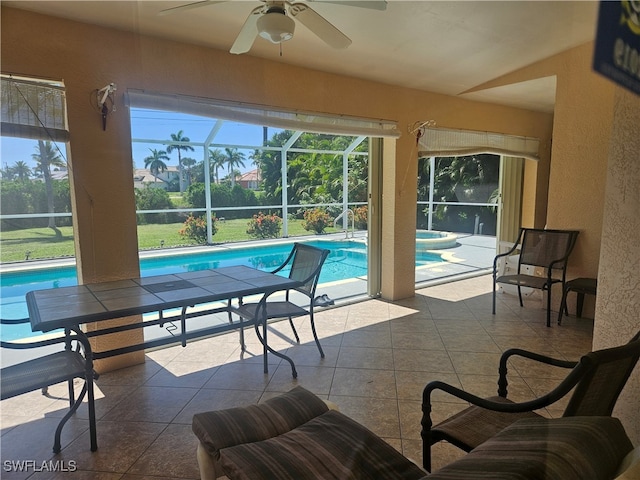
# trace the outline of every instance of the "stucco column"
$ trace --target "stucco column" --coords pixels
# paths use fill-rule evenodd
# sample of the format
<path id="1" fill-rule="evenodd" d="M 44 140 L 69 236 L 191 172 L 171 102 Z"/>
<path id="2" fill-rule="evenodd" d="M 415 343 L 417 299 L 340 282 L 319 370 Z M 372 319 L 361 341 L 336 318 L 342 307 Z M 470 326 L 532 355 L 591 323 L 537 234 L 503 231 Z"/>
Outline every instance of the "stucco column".
<path id="1" fill-rule="evenodd" d="M 640 97 L 618 87 L 614 99 L 614 114 L 610 145 L 604 206 L 604 215 L 594 330 L 594 350 L 625 344 L 640 328 Z M 636 367 L 614 410 L 614 415 L 621 419 L 629 436 L 636 446 L 640 442 L 640 365 Z"/>
<path id="2" fill-rule="evenodd" d="M 103 77 L 69 74 L 66 83 L 69 129 L 72 141 L 70 154 L 72 198 L 74 217 L 74 234 L 79 284 L 85 284 L 139 277 L 140 273 L 138 256 L 136 211 L 132 172 L 133 164 L 130 152 L 131 139 L 129 113 L 125 105 L 122 91 L 116 93 L 115 100 L 116 110 L 108 115 L 106 128 L 103 128 L 101 116 L 97 107 L 87 101 L 94 89 L 104 84 Z M 121 333 L 92 337 L 92 348 L 97 352 L 139 343 L 144 339 L 141 328 Z M 96 371 L 103 372 L 138 363 L 144 362 L 144 350 L 96 361 Z M 128 317 L 100 323 L 101 328 L 137 322 L 140 317 Z M 90 331 L 98 329 L 97 324 L 86 324 L 86 329 Z"/>
<path id="3" fill-rule="evenodd" d="M 382 223 L 382 297 L 389 300 L 396 300 L 415 296 L 415 244 L 417 185 L 417 153 L 415 147 L 415 138 L 404 135 L 395 142 L 385 139 L 383 146 L 383 176 Z"/>

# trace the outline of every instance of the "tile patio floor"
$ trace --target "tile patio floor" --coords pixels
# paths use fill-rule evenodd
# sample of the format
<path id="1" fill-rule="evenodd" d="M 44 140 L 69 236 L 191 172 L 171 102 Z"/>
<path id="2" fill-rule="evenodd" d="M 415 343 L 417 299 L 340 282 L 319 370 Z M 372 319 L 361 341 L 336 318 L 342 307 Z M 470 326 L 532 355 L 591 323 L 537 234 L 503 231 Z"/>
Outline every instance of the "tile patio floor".
<path id="1" fill-rule="evenodd" d="M 410 458 L 421 461 L 420 421 L 422 387 L 431 380 L 440 379 L 481 395 L 495 395 L 499 354 L 507 348 L 519 347 L 566 359 L 576 359 L 591 349 L 593 320 L 564 317 L 562 326 L 545 327 L 545 312 L 537 292 L 520 308 L 516 295 L 498 294 L 498 315 L 491 315 L 491 276 L 487 275 L 420 289 L 414 298 L 393 302 L 370 300 L 317 312 L 316 324 L 327 358 L 321 359 L 310 335 L 307 317 L 296 320 L 302 344 L 295 344 L 287 321 L 270 325 L 270 344 L 294 358 L 299 374 L 297 381 L 292 379 L 289 365 L 270 355 L 269 375 L 262 372 L 261 348 L 252 330 L 247 331 L 248 352 L 241 356 L 237 332 L 147 353 L 145 364 L 102 374 L 96 384 L 99 451 L 90 453 L 85 406 L 68 422 L 63 431 L 63 451 L 58 455 L 52 455 L 53 431 L 67 407 L 65 384 L 50 388 L 48 397 L 35 392 L 0 402 L 2 479 L 86 479 L 105 480 L 198 479 L 199 475 L 195 455 L 196 439 L 191 430 L 191 417 L 196 412 L 250 404 L 300 385 L 338 404 L 344 413 L 364 424 Z M 512 397 L 519 400 L 544 391 L 562 376 L 555 369 L 513 369 L 510 378 Z M 38 466 L 50 459 L 74 472 L 8 471 L 9 461 L 32 460 Z M 444 465 L 462 453 L 447 445 L 436 445 L 434 452 L 434 468 Z M 435 420 L 456 411 L 464 405 L 442 395 L 434 407 Z M 560 416 L 561 410 L 544 412 L 551 416 Z"/>

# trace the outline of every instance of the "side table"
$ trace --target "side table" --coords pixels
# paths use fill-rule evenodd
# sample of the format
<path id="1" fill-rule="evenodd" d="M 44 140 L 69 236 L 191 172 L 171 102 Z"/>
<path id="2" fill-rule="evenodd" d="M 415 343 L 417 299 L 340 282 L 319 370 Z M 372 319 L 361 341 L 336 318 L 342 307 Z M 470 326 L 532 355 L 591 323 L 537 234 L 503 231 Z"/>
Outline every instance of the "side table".
<path id="1" fill-rule="evenodd" d="M 577 309 L 576 316 L 581 318 L 585 294 L 593 295 L 595 296 L 597 292 L 597 279 L 591 278 L 584 278 L 580 277 L 566 282 L 563 290 L 563 294 L 558 317 L 558 325 L 562 324 L 561 323 L 563 312 L 568 313 L 566 302 L 568 293 L 572 291 L 577 293 Z"/>

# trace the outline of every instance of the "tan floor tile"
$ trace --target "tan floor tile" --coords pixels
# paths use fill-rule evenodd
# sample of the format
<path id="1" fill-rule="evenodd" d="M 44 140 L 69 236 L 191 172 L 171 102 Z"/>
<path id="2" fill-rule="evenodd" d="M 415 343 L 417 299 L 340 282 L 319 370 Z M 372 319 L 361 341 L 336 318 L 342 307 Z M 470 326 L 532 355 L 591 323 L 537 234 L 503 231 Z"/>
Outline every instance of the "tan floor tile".
<path id="1" fill-rule="evenodd" d="M 203 412 L 245 406 L 257 403 L 260 398 L 261 392 L 257 391 L 231 390 L 223 389 L 202 389 L 196 393 L 173 420 L 172 423 L 186 424 L 191 425 L 193 414 Z"/>
<path id="2" fill-rule="evenodd" d="M 388 348 L 392 348 L 391 333 L 388 329 L 380 329 L 373 327 L 363 327 L 361 328 L 344 333 L 342 343 L 342 347 L 365 347 Z"/>
<path id="3" fill-rule="evenodd" d="M 447 351 L 453 351 L 474 352 L 478 353 L 482 352 L 487 353 L 500 353 L 501 349 L 490 336 L 491 335 L 479 333 L 474 335 L 470 334 L 450 335 L 443 335 L 442 341 Z"/>
<path id="4" fill-rule="evenodd" d="M 393 352 L 395 369 L 399 371 L 437 372 L 448 373 L 454 372 L 454 368 L 450 358 L 449 353 L 444 350 L 440 351 L 426 350 L 417 350 L 401 349 L 395 348 Z"/>
<path id="5" fill-rule="evenodd" d="M 117 370 L 104 373 L 101 373 L 97 383 L 100 385 L 130 385 L 137 386 L 142 384 L 147 380 L 158 372 L 162 367 L 154 362 L 145 362 L 145 363 Z"/>
<path id="6" fill-rule="evenodd" d="M 401 432 L 401 436 L 403 440 L 420 440 L 421 438 L 420 434 L 421 430 L 422 411 L 421 407 L 422 403 L 421 401 L 398 401 Z"/>
<path id="7" fill-rule="evenodd" d="M 462 388 L 457 375 L 453 373 L 431 372 L 401 371 L 396 371 L 396 381 L 399 400 L 403 400 L 422 401 L 422 396 L 425 386 L 432 381 L 440 381 L 449 384 L 458 388 Z M 446 401 L 464 403 L 464 401 L 457 399 L 441 391 L 437 390 L 432 393 L 432 399 L 436 401 Z"/>
<path id="8" fill-rule="evenodd" d="M 101 421 L 98 425 L 98 449 L 95 453 L 89 450 L 89 435 L 88 431 L 73 442 L 69 447 L 64 449 L 56 459 L 69 461 L 74 460 L 79 470 L 89 470 L 107 472 L 117 472 L 124 473 L 131 467 L 143 452 L 147 449 L 166 427 L 163 423 L 127 422 L 119 421 L 115 422 Z"/>
<path id="9" fill-rule="evenodd" d="M 265 390 L 270 391 L 286 392 L 299 385 L 316 394 L 323 395 L 328 395 L 330 391 L 334 376 L 335 369 L 331 367 L 296 366 L 298 376 L 294 379 L 291 374 L 291 370 L 288 364 L 282 363 L 275 372 Z"/>
<path id="10" fill-rule="evenodd" d="M 284 352 L 294 361 L 296 366 L 307 366 L 330 367 L 335 367 L 337 362 L 340 349 L 334 346 L 328 346 L 321 343 L 325 356 L 323 359 L 315 343 L 308 345 L 300 345 L 291 347 Z"/>
<path id="11" fill-rule="evenodd" d="M 260 362 L 237 362 L 221 366 L 211 378 L 204 386 L 204 388 L 243 390 L 252 390 L 263 391 L 267 386 L 272 375 L 280 361 L 278 358 L 278 364 L 271 364 L 269 368 L 269 373 L 265 374 L 263 370 L 262 361 L 262 357 L 259 358 Z M 273 355 L 269 355 L 270 358 L 277 358 Z"/>
<path id="12" fill-rule="evenodd" d="M 108 421 L 129 422 L 152 422 L 167 423 L 171 422 L 197 393 L 199 389 L 191 388 L 141 386 L 125 399 L 104 415 L 103 419 Z"/>
<path id="13" fill-rule="evenodd" d="M 99 451 L 90 453 L 86 401 L 63 429 L 63 450 L 57 459 L 77 461 L 78 471 L 55 474 L 19 475 L 2 471 L 2 479 L 64 480 L 151 480 L 198 479 L 191 422 L 195 413 L 258 403 L 299 385 L 338 404 L 343 412 L 369 428 L 407 456 L 422 463 L 422 443 L 420 439 L 422 392 L 428 381 L 439 380 L 484 397 L 496 394 L 500 351 L 516 347 L 573 361 L 592 348 L 593 320 L 565 317 L 562 326 L 556 326 L 557 311 L 552 316 L 552 328 L 546 328 L 546 313 L 538 293 L 526 298 L 524 308 L 520 307 L 516 295 L 497 294 L 497 315 L 491 313 L 491 276 L 487 276 L 420 289 L 413 298 L 392 302 L 373 300 L 316 311 L 316 327 L 327 357 L 320 358 L 306 316 L 294 320 L 301 342 L 296 343 L 288 321 L 271 323 L 268 335 L 270 345 L 294 359 L 299 375 L 294 380 L 288 363 L 269 353 L 269 374 L 263 374 L 263 349 L 252 327 L 246 328 L 247 352 L 240 352 L 238 331 L 189 343 L 186 348 L 175 346 L 147 352 L 147 363 L 103 374 L 96 383 Z M 66 383 L 52 387 L 47 398 L 35 392 L 1 402 L 2 459 L 52 458 L 53 431 L 68 408 Z M 532 366 L 519 358 L 509 365 L 509 397 L 519 402 L 550 391 L 567 373 L 538 365 Z M 436 423 L 466 407 L 467 403 L 436 389 L 432 396 L 432 419 Z M 433 446 L 433 466 L 438 469 L 465 454 L 444 441 Z M 546 417 L 561 416 L 567 399 L 539 412 Z"/>
<path id="14" fill-rule="evenodd" d="M 355 396 L 396 399 L 396 386 L 394 370 L 382 370 L 342 368 L 336 368 L 330 394 L 333 396 Z"/>
<path id="15" fill-rule="evenodd" d="M 500 355 L 496 353 L 462 352 L 449 352 L 456 372 L 460 374 L 490 375 L 497 371 L 499 363 Z"/>
<path id="16" fill-rule="evenodd" d="M 438 334 L 436 326 L 430 316 L 431 315 L 415 314 L 405 317 L 393 319 L 391 323 L 391 329 L 392 333 L 406 332 L 411 333 L 417 333 L 422 332 L 426 335 L 436 335 Z"/>
<path id="17" fill-rule="evenodd" d="M 18 461 L 23 460 L 40 462 L 51 459 L 57 459 L 52 452 L 55 431 L 61 419 L 50 417 L 39 417 L 22 423 L 4 432 L 0 440 L 0 452 L 2 461 Z M 88 430 L 89 424 L 86 420 L 71 418 L 65 425 L 61 437 L 61 445 L 64 452 L 75 440 L 82 440 L 82 434 Z M 2 478 L 26 478 L 19 472 L 10 472 L 2 471 Z M 90 451 L 90 443 L 87 436 L 85 443 L 81 443 L 81 447 L 86 451 Z"/>
<path id="18" fill-rule="evenodd" d="M 396 349 L 402 348 L 416 350 L 420 349 L 425 350 L 439 350 L 444 351 L 445 347 L 439 334 L 435 332 L 415 332 L 397 331 L 392 333 L 392 346 Z"/>
<path id="19" fill-rule="evenodd" d="M 337 367 L 371 369 L 384 369 L 393 370 L 394 366 L 393 357 L 393 350 L 389 348 L 348 347 L 342 347 L 337 362 Z"/>
<path id="20" fill-rule="evenodd" d="M 167 427 L 134 463 L 127 473 L 138 474 L 198 479 L 199 475 L 198 463 L 194 461 L 194 455 L 198 442 L 197 438 L 193 435 L 190 425 L 173 425 Z"/>
<path id="21" fill-rule="evenodd" d="M 120 480 L 124 478 L 121 473 L 99 472 L 88 470 L 79 470 L 75 465 L 71 467 L 67 466 L 61 466 L 60 469 L 67 469 L 67 471 L 49 472 L 38 472 L 28 478 L 31 480 Z M 69 471 L 72 467 L 75 471 Z"/>
<path id="22" fill-rule="evenodd" d="M 379 436 L 385 438 L 393 438 L 400 439 L 400 422 L 397 401 L 393 398 L 386 399 L 382 398 L 360 397 L 332 395 L 328 399 L 337 404 L 341 412 L 371 430 Z"/>
<path id="23" fill-rule="evenodd" d="M 145 384 L 146 386 L 169 387 L 180 387 L 201 388 L 217 371 L 218 367 L 212 367 L 210 363 L 206 362 L 190 361 L 172 361 L 165 365 L 163 369 L 150 378 Z"/>

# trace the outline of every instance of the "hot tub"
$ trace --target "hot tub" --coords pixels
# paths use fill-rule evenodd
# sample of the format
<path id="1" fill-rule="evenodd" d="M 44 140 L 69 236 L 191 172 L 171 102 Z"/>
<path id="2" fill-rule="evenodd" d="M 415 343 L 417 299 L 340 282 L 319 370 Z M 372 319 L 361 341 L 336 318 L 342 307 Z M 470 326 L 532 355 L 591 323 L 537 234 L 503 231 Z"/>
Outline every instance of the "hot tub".
<path id="1" fill-rule="evenodd" d="M 455 247 L 457 244 L 457 235 L 449 232 L 445 232 L 426 230 L 416 230 L 416 250 L 421 250 L 444 249 Z"/>

